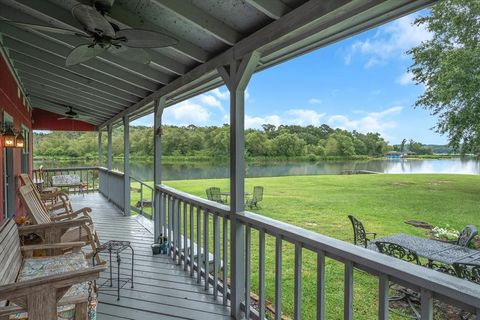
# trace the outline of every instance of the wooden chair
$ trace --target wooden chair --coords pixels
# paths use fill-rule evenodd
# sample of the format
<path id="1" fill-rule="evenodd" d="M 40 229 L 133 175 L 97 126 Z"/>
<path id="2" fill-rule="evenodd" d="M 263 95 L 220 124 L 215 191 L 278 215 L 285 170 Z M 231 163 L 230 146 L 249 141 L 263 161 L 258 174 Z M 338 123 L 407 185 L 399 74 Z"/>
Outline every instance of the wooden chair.
<path id="1" fill-rule="evenodd" d="M 26 208 L 30 219 L 33 224 L 41 225 L 61 221 L 83 219 L 83 224 L 62 230 L 53 235 L 39 234 L 39 235 L 46 243 L 59 242 L 83 241 L 92 248 L 92 252 L 86 256 L 91 257 L 100 243 L 98 236 L 94 227 L 94 223 L 89 214 L 92 210 L 89 208 L 83 208 L 79 210 L 65 213 L 54 216 L 51 216 L 37 196 L 34 190 L 35 187 L 30 185 L 26 185 L 21 187 L 20 186 L 19 194 L 22 202 Z M 103 263 L 98 255 L 96 255 L 97 263 Z"/>
<path id="2" fill-rule="evenodd" d="M 354 244 L 356 245 L 360 245 L 366 248 L 369 246 L 370 239 L 367 235 L 372 235 L 374 240 L 376 236 L 376 233 L 370 232 L 366 232 L 362 222 L 357 219 L 352 215 L 348 215 L 348 217 L 351 221 L 354 233 Z"/>
<path id="3" fill-rule="evenodd" d="M 211 187 L 206 190 L 207 196 L 208 199 L 219 203 L 224 203 L 226 202 L 222 199 L 220 191 L 220 188 L 216 187 Z"/>
<path id="4" fill-rule="evenodd" d="M 68 196 L 64 193 L 58 190 L 52 192 L 44 193 L 40 193 L 29 176 L 28 174 L 20 174 L 20 180 L 22 181 L 23 185 L 27 185 L 32 186 L 36 194 L 36 195 L 50 213 L 55 214 L 68 212 L 72 212 L 73 209 L 69 200 Z M 49 202 L 52 204 L 47 204 Z"/>
<path id="5" fill-rule="evenodd" d="M 75 320 L 86 320 L 89 316 L 89 298 L 93 299 L 91 287 L 101 272 L 105 270 L 105 266 L 90 267 L 80 248 L 85 244 L 80 242 L 25 246 L 21 247 L 19 235 L 32 232 L 34 226 L 28 226 L 26 231 L 22 227 L 18 228 L 13 220 L 9 219 L 0 224 L 0 320 L 8 320 L 12 314 L 18 318 L 24 318 L 26 311 L 29 320 L 50 320 L 57 319 L 57 312 L 64 312 L 68 308 L 75 310 Z M 72 249 L 71 254 L 33 258 L 32 254 L 34 250 L 66 249 Z"/>
<path id="6" fill-rule="evenodd" d="M 262 186 L 254 186 L 253 193 L 251 198 L 247 199 L 246 204 L 250 209 L 257 208 L 255 209 L 259 209 L 259 201 L 260 203 L 263 199 L 263 195 L 264 189 Z"/>

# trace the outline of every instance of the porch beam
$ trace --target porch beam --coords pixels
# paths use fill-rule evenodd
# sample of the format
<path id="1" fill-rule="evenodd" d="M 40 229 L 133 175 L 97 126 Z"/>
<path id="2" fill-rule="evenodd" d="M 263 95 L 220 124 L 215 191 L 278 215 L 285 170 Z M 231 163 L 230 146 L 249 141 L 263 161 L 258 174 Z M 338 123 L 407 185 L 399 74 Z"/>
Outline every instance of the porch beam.
<path id="1" fill-rule="evenodd" d="M 115 22 L 131 28 L 150 30 L 157 30 L 178 40 L 177 44 L 168 48 L 168 50 L 171 50 L 188 58 L 201 63 L 208 61 L 213 55 L 209 52 L 198 46 L 156 25 L 147 21 L 143 17 L 136 15 L 132 15 L 131 13 L 120 6 L 113 6 L 109 12 L 109 16 L 114 19 Z M 181 75 L 185 74 L 187 70 L 186 66 L 178 63 L 162 63 L 159 58 L 153 62 L 166 68 L 171 71 Z M 160 54 L 157 51 L 151 50 L 147 50 L 153 57 Z M 88 2 L 91 0 L 80 0 L 82 3 Z"/>
<path id="2" fill-rule="evenodd" d="M 141 99 L 140 98 L 132 94 L 127 93 L 89 78 L 81 76 L 58 67 L 53 67 L 49 64 L 36 61 L 32 65 L 32 61 L 26 62 L 11 59 L 15 69 L 34 74 L 40 77 L 46 78 L 56 82 L 64 83 L 66 85 L 76 87 L 80 90 L 87 90 L 95 93 L 96 94 L 101 94 L 115 101 L 123 101 L 129 104 L 137 102 Z"/>
<path id="3" fill-rule="evenodd" d="M 244 120 L 245 116 L 244 107 L 244 95 L 246 87 L 258 63 L 260 55 L 257 51 L 246 56 L 239 60 L 232 60 L 228 66 L 221 66 L 217 69 L 229 89 L 230 95 L 230 196 L 231 200 L 230 204 L 231 218 L 230 238 L 231 270 L 231 316 L 237 319 L 242 319 L 241 306 L 242 300 L 245 296 L 245 269 L 244 260 L 245 240 L 244 227 L 237 218 L 237 214 L 243 211 L 245 201 L 244 197 L 245 189 L 244 183 L 245 175 L 244 150 L 245 139 L 244 134 Z"/>
<path id="4" fill-rule="evenodd" d="M 292 10 L 280 0 L 246 0 L 246 2 L 255 8 L 271 18 L 276 20 L 278 19 L 290 11 Z"/>
<path id="5" fill-rule="evenodd" d="M 165 106 L 166 101 L 165 97 L 160 97 L 159 99 L 155 100 L 154 105 L 154 188 L 155 192 L 154 205 L 154 240 L 156 241 L 160 235 L 160 234 L 164 234 L 165 220 L 161 213 L 162 212 L 161 205 L 160 193 L 157 191 L 155 186 L 162 183 L 161 166 L 162 146 L 161 142 L 162 130 L 162 117 Z"/>
<path id="6" fill-rule="evenodd" d="M 213 36 L 219 40 L 227 44 L 232 46 L 242 38 L 241 34 L 229 26 L 194 5 L 190 3 L 187 4 L 181 1 L 175 0 L 154 0 L 155 3 L 193 24 L 205 32 Z"/>
<path id="7" fill-rule="evenodd" d="M 124 215 L 131 215 L 130 202 L 130 168 L 129 155 L 130 151 L 129 136 L 129 116 L 125 115 L 123 118 L 124 134 L 124 166 L 123 170 L 124 174 Z M 144 199 L 140 199 L 141 202 Z"/>

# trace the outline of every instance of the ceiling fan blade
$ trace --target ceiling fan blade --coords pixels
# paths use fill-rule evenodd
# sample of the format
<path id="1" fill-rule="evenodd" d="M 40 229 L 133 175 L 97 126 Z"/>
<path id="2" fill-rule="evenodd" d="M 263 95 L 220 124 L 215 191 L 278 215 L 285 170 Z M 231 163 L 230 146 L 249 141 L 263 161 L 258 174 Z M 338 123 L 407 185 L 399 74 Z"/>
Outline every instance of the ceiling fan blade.
<path id="1" fill-rule="evenodd" d="M 72 14 L 78 22 L 82 24 L 88 33 L 98 34 L 104 36 L 110 37 L 111 38 L 115 37 L 115 31 L 110 23 L 106 20 L 104 16 L 93 7 L 88 5 L 83 4 L 79 4 L 72 8 Z"/>
<path id="2" fill-rule="evenodd" d="M 90 37 L 89 35 L 84 32 L 79 32 L 55 27 L 45 26 L 42 25 L 23 22 L 16 21 L 0 20 L 2 22 L 4 22 L 23 29 L 31 29 L 36 31 L 53 33 L 62 34 L 69 36 Z"/>
<path id="3" fill-rule="evenodd" d="M 69 120 L 73 118 L 70 117 L 59 117 L 61 118 L 57 118 L 57 120 Z"/>
<path id="4" fill-rule="evenodd" d="M 178 40 L 165 34 L 153 31 L 148 30 L 136 29 L 125 29 L 117 32 L 115 36 L 116 40 L 120 41 L 126 46 L 134 48 L 160 48 L 165 47 L 172 46 L 178 43 Z"/>
<path id="5" fill-rule="evenodd" d="M 151 59 L 149 54 L 144 50 L 140 48 L 130 48 L 123 46 L 115 46 L 113 45 L 108 48 L 108 52 L 109 52 L 121 58 L 135 63 L 142 64 L 146 64 L 150 63 Z"/>
<path id="6" fill-rule="evenodd" d="M 66 59 L 66 66 L 70 66 L 78 64 L 89 60 L 104 52 L 106 49 L 105 47 L 95 46 L 88 44 L 84 44 L 78 46 L 71 51 Z"/>

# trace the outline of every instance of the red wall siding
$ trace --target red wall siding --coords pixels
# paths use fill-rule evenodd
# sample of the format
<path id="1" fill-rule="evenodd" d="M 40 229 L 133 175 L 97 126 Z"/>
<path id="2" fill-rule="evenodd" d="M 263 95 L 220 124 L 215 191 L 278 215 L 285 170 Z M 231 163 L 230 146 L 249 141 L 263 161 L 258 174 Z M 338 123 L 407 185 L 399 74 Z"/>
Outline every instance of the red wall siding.
<path id="1" fill-rule="evenodd" d="M 41 109 L 33 109 L 33 130 L 43 130 L 66 131 L 95 131 L 96 127 L 93 125 L 83 121 L 67 119 L 58 120 L 58 118 L 64 116 Z"/>
<path id="2" fill-rule="evenodd" d="M 18 89 L 17 84 L 6 63 L 2 56 L 0 56 L 0 101 L 1 121 L 3 121 L 3 111 L 7 112 L 14 120 L 14 125 L 16 129 L 20 129 L 22 125 L 26 126 L 31 132 L 32 128 L 31 114 L 23 103 L 23 93 L 18 98 Z M 4 219 L 4 208 L 3 203 L 5 196 L 4 191 L 3 162 L 3 140 L 0 138 L 0 200 L 0 220 Z M 16 185 L 16 189 L 18 190 L 19 184 L 17 176 L 21 173 L 21 149 L 14 149 L 14 169 Z M 16 197 L 15 214 L 16 216 L 25 214 L 17 195 Z M 30 170 L 32 167 L 32 135 L 31 133 L 29 139 L 30 143 Z"/>

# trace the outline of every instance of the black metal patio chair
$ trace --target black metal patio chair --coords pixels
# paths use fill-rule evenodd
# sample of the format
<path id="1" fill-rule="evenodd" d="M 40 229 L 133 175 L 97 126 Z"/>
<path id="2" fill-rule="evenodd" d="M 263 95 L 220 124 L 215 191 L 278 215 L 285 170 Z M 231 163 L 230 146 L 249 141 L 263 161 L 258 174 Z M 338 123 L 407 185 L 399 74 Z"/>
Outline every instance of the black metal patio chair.
<path id="1" fill-rule="evenodd" d="M 356 245 L 360 245 L 366 248 L 368 247 L 369 243 L 372 240 L 367 236 L 371 234 L 374 240 L 377 234 L 372 232 L 366 232 L 362 222 L 357 219 L 352 215 L 348 215 L 348 217 L 351 221 L 354 233 L 354 244 Z"/>
<path id="2" fill-rule="evenodd" d="M 460 245 L 458 246 L 468 247 L 469 244 L 478 233 L 477 228 L 473 225 L 467 225 L 460 233 L 458 238 L 455 242 L 455 244 Z"/>
<path id="3" fill-rule="evenodd" d="M 460 278 L 469 280 L 478 284 L 480 284 L 480 264 L 460 263 L 454 263 L 452 267 L 455 271 L 455 275 Z"/>
<path id="4" fill-rule="evenodd" d="M 246 205 L 251 209 L 256 208 L 254 209 L 259 209 L 259 201 L 260 203 L 263 199 L 264 186 L 254 186 L 252 197 L 247 199 L 246 201 Z"/>
<path id="5" fill-rule="evenodd" d="M 406 305 L 411 311 L 412 314 L 407 314 L 395 309 L 389 308 L 392 312 L 404 317 L 417 320 L 421 320 L 421 316 L 419 312 L 420 304 L 420 297 L 419 293 L 407 288 L 394 283 L 390 283 L 390 289 L 397 294 L 389 297 L 389 302 L 396 302 L 405 301 Z M 397 244 L 389 242 L 377 241 L 375 243 L 379 252 L 405 261 L 414 263 L 418 265 L 422 265 L 416 252 Z"/>

